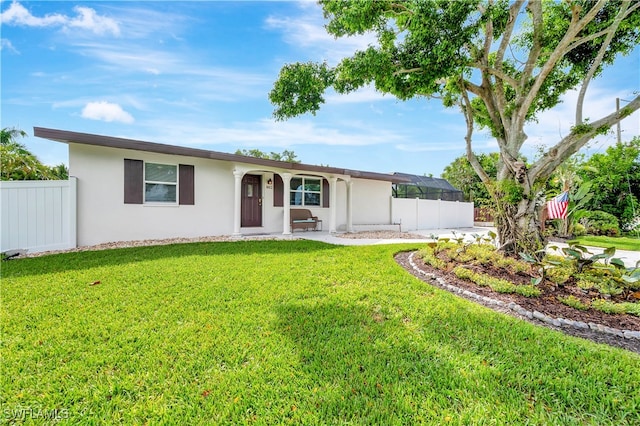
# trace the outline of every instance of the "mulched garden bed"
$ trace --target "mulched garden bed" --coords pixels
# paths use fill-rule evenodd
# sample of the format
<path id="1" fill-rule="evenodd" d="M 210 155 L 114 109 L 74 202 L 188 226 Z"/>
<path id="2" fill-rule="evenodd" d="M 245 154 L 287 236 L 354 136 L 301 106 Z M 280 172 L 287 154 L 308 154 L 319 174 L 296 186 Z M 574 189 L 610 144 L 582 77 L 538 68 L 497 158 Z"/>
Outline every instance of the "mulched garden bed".
<path id="1" fill-rule="evenodd" d="M 452 273 L 439 270 L 427 265 L 418 257 L 414 255 L 414 265 L 424 272 L 443 278 L 448 284 L 473 293 L 506 303 L 513 302 L 530 311 L 537 311 L 554 318 L 562 318 L 589 323 L 601 324 L 605 326 L 622 330 L 640 331 L 640 317 L 627 314 L 609 314 L 593 309 L 583 311 L 564 305 L 556 297 L 572 295 L 579 298 L 583 296 L 578 289 L 571 287 L 554 287 L 549 285 L 539 286 L 543 293 L 538 297 L 527 297 L 517 294 L 504 294 L 495 292 L 487 287 L 479 286 L 474 283 L 458 278 Z M 479 303 L 498 311 L 575 336 L 585 338 L 599 343 L 603 343 L 640 353 L 640 340 L 621 337 L 592 330 L 585 330 L 568 327 L 556 327 L 541 321 L 520 315 L 510 309 L 494 305 L 470 298 L 474 302 Z M 476 272 L 481 272 L 489 274 L 517 283 L 528 283 L 528 277 L 514 275 L 492 268 L 484 268 L 477 266 Z M 410 252 L 403 252 L 396 255 L 396 261 L 413 275 L 428 283 L 433 284 L 433 280 L 415 270 L 409 263 Z"/>

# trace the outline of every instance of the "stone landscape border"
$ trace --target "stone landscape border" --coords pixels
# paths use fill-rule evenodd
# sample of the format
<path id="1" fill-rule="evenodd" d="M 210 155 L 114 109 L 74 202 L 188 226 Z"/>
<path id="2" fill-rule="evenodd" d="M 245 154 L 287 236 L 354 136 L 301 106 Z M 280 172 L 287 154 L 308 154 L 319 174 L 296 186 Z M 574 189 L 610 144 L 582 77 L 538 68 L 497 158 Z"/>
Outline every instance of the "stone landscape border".
<path id="1" fill-rule="evenodd" d="M 526 309 L 514 302 L 508 303 L 465 290 L 447 283 L 446 280 L 434 274 L 425 271 L 419 268 L 414 261 L 414 251 L 408 255 L 408 261 L 412 269 L 417 273 L 429 279 L 429 281 L 450 292 L 460 294 L 469 298 L 491 305 L 499 306 L 531 319 L 536 319 L 552 326 L 559 327 L 573 328 L 579 330 L 591 330 L 596 332 L 624 338 L 640 340 L 640 331 L 622 330 L 590 322 L 588 323 L 561 318 L 554 318 L 537 311 L 530 311 Z"/>

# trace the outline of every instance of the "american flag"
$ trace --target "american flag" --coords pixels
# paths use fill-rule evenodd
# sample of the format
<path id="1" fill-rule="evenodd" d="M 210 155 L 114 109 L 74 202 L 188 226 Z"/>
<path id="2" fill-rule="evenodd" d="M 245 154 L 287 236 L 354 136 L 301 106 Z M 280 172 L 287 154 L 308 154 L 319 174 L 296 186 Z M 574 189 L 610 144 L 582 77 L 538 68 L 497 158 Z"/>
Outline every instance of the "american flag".
<path id="1" fill-rule="evenodd" d="M 548 219 L 565 219 L 567 216 L 569 199 L 568 192 L 569 191 L 565 191 L 547 202 Z"/>

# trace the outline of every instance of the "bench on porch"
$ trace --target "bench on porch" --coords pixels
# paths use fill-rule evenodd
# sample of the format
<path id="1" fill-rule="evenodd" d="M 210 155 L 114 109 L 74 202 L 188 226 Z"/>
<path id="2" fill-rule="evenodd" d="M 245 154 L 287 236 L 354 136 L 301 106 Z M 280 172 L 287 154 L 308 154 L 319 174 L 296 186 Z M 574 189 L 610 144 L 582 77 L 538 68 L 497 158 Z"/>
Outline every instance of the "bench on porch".
<path id="1" fill-rule="evenodd" d="M 290 209 L 290 219 L 291 229 L 292 233 L 295 229 L 314 230 L 318 230 L 319 224 L 321 229 L 322 220 L 319 220 L 317 216 L 313 216 L 309 209 Z"/>

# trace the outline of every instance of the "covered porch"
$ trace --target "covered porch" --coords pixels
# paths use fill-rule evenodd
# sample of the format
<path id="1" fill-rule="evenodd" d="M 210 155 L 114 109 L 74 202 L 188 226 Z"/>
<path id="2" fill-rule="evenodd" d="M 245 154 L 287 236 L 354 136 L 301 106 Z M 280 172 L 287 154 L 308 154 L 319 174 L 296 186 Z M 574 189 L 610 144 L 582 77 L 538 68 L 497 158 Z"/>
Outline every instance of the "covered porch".
<path id="1" fill-rule="evenodd" d="M 353 181 L 351 175 L 325 173 L 311 170 L 301 170 L 297 173 L 275 168 L 258 168 L 236 165 L 233 170 L 234 182 L 234 193 L 233 236 L 237 237 L 253 233 L 261 228 L 271 234 L 275 231 L 274 227 L 279 224 L 278 232 L 285 236 L 292 234 L 291 223 L 291 209 L 309 209 L 317 213 L 322 223 L 322 230 L 331 234 L 337 233 L 340 223 L 343 231 L 353 232 Z M 305 193 L 306 187 L 311 189 Z"/>

